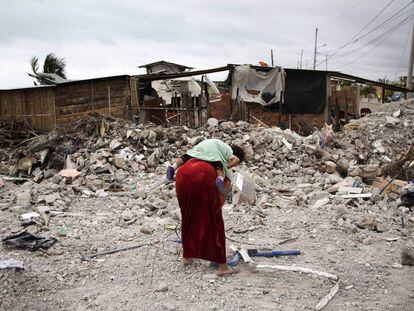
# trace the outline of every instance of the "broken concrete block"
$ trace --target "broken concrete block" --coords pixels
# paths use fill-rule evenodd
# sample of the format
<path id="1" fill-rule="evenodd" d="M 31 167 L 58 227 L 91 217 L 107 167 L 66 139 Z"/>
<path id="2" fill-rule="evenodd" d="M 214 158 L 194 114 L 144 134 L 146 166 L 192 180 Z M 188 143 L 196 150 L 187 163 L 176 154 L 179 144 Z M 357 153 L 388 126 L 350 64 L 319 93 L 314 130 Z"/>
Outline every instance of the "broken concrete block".
<path id="1" fill-rule="evenodd" d="M 31 196 L 32 190 L 32 189 L 30 186 L 29 188 L 25 188 L 20 190 L 16 200 L 16 205 L 24 207 L 24 208 L 30 206 L 31 202 L 32 194 Z"/>
<path id="2" fill-rule="evenodd" d="M 283 136 L 282 141 L 282 142 L 284 145 L 289 151 L 292 150 L 293 146 L 291 143 L 289 143 Z"/>
<path id="3" fill-rule="evenodd" d="M 314 209 L 317 209 L 329 203 L 330 201 L 329 197 L 329 193 L 324 192 L 320 192 L 320 193 L 315 194 L 309 204 L 310 204 L 310 207 Z"/>
<path id="4" fill-rule="evenodd" d="M 336 166 L 335 162 L 331 161 L 326 161 L 324 165 L 325 165 L 325 169 L 327 173 L 331 174 L 335 172 L 336 170 Z"/>
<path id="5" fill-rule="evenodd" d="M 81 175 L 81 172 L 80 172 L 75 169 L 64 169 L 59 172 L 59 176 L 60 176 L 67 179 L 67 180 L 71 181 L 75 179 Z"/>
<path id="6" fill-rule="evenodd" d="M 125 158 L 121 155 L 119 154 L 115 154 L 114 157 L 114 164 L 117 168 L 127 170 L 128 168 Z"/>
<path id="7" fill-rule="evenodd" d="M 376 177 L 381 175 L 381 169 L 379 164 L 368 164 L 370 165 L 365 165 L 360 167 L 357 175 L 364 179 L 373 179 Z"/>
<path id="8" fill-rule="evenodd" d="M 356 222 L 356 226 L 361 229 L 364 229 L 375 230 L 377 225 L 377 222 L 375 217 L 371 215 L 366 215 L 364 216 Z"/>
<path id="9" fill-rule="evenodd" d="M 231 130 L 235 128 L 235 126 L 234 122 L 230 121 L 228 121 L 220 123 L 220 127 L 224 130 Z"/>
<path id="10" fill-rule="evenodd" d="M 253 160 L 254 151 L 252 145 L 250 144 L 246 144 L 248 145 L 243 146 L 243 149 L 245 153 L 245 161 L 249 161 Z"/>
<path id="11" fill-rule="evenodd" d="M 215 118 L 209 118 L 207 121 L 208 126 L 214 127 L 218 126 L 219 123 L 217 119 Z"/>
<path id="12" fill-rule="evenodd" d="M 342 177 L 335 174 L 330 174 L 327 179 L 328 183 L 333 184 L 337 184 L 343 181 L 343 178 Z"/>
<path id="13" fill-rule="evenodd" d="M 398 118 L 402 115 L 402 111 L 400 109 L 396 111 L 392 114 L 394 116 L 392 117 Z"/>
<path id="14" fill-rule="evenodd" d="M 255 191 L 256 187 L 254 181 L 245 173 L 238 172 L 236 175 L 235 180 L 235 185 L 236 189 L 240 192 L 240 198 L 241 202 L 246 201 L 251 204 L 253 204 L 256 198 L 256 194 Z"/>
<path id="15" fill-rule="evenodd" d="M 51 181 L 55 184 L 59 184 L 61 182 L 62 178 L 60 175 L 56 174 L 51 178 Z"/>
<path id="16" fill-rule="evenodd" d="M 128 209 L 126 209 L 123 211 L 121 216 L 124 221 L 128 221 L 133 219 L 134 217 L 134 215 L 132 211 Z"/>
<path id="17" fill-rule="evenodd" d="M 37 206 L 36 208 L 39 213 L 47 213 L 51 211 L 49 210 L 51 210 L 49 206 Z"/>
<path id="18" fill-rule="evenodd" d="M 382 142 L 381 140 L 377 140 L 372 143 L 372 147 L 373 147 L 375 151 L 381 154 L 385 153 L 386 151 L 384 147 L 382 146 Z"/>
<path id="19" fill-rule="evenodd" d="M 188 143 L 192 146 L 194 146 L 198 144 L 199 143 L 204 140 L 204 136 L 198 136 L 194 137 L 188 140 Z"/>
<path id="20" fill-rule="evenodd" d="M 386 116 L 386 124 L 384 124 L 388 127 L 395 127 L 400 121 L 399 119 L 394 117 Z"/>
<path id="21" fill-rule="evenodd" d="M 146 225 L 141 226 L 140 231 L 142 233 L 148 235 L 152 235 L 154 232 L 154 228 L 148 224 L 144 224 Z"/>
<path id="22" fill-rule="evenodd" d="M 344 218 L 344 216 L 348 213 L 347 209 L 343 206 L 339 206 L 335 208 L 335 217 L 338 221 L 338 219 Z"/>
<path id="23" fill-rule="evenodd" d="M 149 142 L 154 144 L 155 142 L 156 144 L 157 134 L 155 131 L 151 130 L 150 130 L 147 138 L 148 142 Z"/>
<path id="24" fill-rule="evenodd" d="M 43 195 L 39 196 L 38 199 L 38 203 L 43 203 L 43 202 L 47 204 L 48 205 L 52 205 L 54 204 L 56 200 L 61 199 L 61 197 L 59 193 L 52 193 L 54 194 Z"/>
<path id="25" fill-rule="evenodd" d="M 358 232 L 358 228 L 352 224 L 347 222 L 345 222 L 343 226 L 343 230 L 344 228 L 345 232 L 350 233 L 354 233 Z"/>
<path id="26" fill-rule="evenodd" d="M 336 165 L 336 169 L 340 175 L 345 177 L 346 176 L 348 175 L 349 163 L 346 159 L 342 158 L 341 158 L 337 161 Z"/>
<path id="27" fill-rule="evenodd" d="M 113 139 L 110 143 L 109 147 L 113 150 L 115 150 L 121 147 L 121 141 L 120 143 L 118 138 L 114 138 L 116 139 Z"/>

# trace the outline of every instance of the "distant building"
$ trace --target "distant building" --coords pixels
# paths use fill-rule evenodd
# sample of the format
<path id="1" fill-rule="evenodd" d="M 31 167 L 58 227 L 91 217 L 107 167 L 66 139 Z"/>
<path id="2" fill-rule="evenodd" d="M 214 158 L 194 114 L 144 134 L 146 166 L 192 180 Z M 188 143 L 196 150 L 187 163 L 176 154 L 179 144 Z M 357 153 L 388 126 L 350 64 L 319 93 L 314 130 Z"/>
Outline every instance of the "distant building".
<path id="1" fill-rule="evenodd" d="M 157 74 L 161 73 L 170 74 L 179 73 L 183 72 L 188 69 L 192 69 L 194 68 L 188 66 L 164 61 L 158 61 L 156 62 L 155 62 L 139 66 L 139 68 L 146 68 L 147 72 L 147 74 Z"/>

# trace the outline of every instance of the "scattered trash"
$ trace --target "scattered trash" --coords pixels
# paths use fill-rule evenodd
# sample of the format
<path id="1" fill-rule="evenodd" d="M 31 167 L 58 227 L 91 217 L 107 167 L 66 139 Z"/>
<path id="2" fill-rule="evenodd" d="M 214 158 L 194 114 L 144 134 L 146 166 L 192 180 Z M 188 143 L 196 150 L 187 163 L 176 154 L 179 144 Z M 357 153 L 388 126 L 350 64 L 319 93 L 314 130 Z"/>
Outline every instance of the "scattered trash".
<path id="1" fill-rule="evenodd" d="M 335 282 L 335 285 L 331 289 L 329 293 L 319 302 L 315 308 L 317 310 L 322 310 L 333 298 L 339 290 L 339 285 L 340 281 L 337 276 L 327 272 L 319 271 L 304 267 L 291 266 L 275 265 L 257 265 L 254 269 L 270 269 L 286 271 L 300 272 L 301 273 L 310 274 L 326 278 L 330 280 Z"/>
<path id="2" fill-rule="evenodd" d="M 301 255 L 301 250 L 277 250 L 265 251 L 261 251 L 257 249 L 248 249 L 238 248 L 233 245 L 229 247 L 235 252 L 235 255 L 226 263 L 230 266 L 236 266 L 239 262 L 242 257 L 245 263 L 253 263 L 252 257 L 266 257 L 270 258 L 271 257 L 292 256 L 296 256 Z"/>
<path id="3" fill-rule="evenodd" d="M 241 201 L 245 201 L 251 204 L 253 204 L 256 199 L 256 195 L 255 190 L 256 187 L 253 180 L 244 173 L 239 172 L 236 175 L 234 184 L 237 190 L 240 194 L 240 199 Z"/>
<path id="4" fill-rule="evenodd" d="M 8 247 L 12 248 L 21 249 L 25 249 L 33 251 L 36 251 L 40 249 L 44 250 L 49 248 L 54 245 L 57 241 L 57 239 L 50 237 L 46 238 L 44 237 L 36 236 L 27 232 L 21 232 L 21 233 L 8 236 L 2 239 L 3 244 Z"/>
<path id="5" fill-rule="evenodd" d="M 24 265 L 22 261 L 20 261 L 16 260 L 12 258 L 10 259 L 4 260 L 0 260 L 0 269 L 9 269 L 13 268 L 17 270 L 23 270 L 25 269 Z"/>
<path id="6" fill-rule="evenodd" d="M 410 208 L 414 206 L 414 183 L 411 183 L 402 189 L 402 193 L 400 206 L 405 206 Z"/>
<path id="7" fill-rule="evenodd" d="M 20 216 L 20 217 L 23 221 L 28 222 L 35 220 L 41 217 L 41 215 L 39 213 L 35 212 L 28 212 L 30 213 L 25 213 L 21 215 Z"/>

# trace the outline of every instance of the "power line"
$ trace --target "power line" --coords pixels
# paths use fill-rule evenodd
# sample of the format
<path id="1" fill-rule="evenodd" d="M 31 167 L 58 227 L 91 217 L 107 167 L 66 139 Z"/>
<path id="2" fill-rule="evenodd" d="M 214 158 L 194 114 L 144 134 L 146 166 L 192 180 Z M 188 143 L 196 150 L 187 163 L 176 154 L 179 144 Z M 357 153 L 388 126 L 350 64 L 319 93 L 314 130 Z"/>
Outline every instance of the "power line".
<path id="1" fill-rule="evenodd" d="M 404 24 L 408 22 L 410 20 L 408 19 L 402 22 L 393 29 L 387 35 L 387 36 L 376 45 L 372 48 L 367 51 L 358 57 L 353 60 L 349 62 L 344 65 L 337 67 L 336 69 L 346 66 L 353 63 L 366 55 L 379 46 L 387 39 L 399 28 Z"/>
<path id="2" fill-rule="evenodd" d="M 328 59 L 332 58 L 334 56 L 345 47 L 352 43 L 358 36 L 360 34 L 373 22 L 395 1 L 396 0 L 391 0 L 382 10 L 364 26 L 360 31 L 344 44 L 338 48 L 336 50 L 334 53 L 332 53 Z"/>
<path id="3" fill-rule="evenodd" d="M 412 1 L 401 9 L 399 10 L 379 25 L 367 33 L 357 39 L 356 40 L 358 40 L 362 38 L 367 36 L 368 34 L 373 32 L 373 31 L 386 24 L 397 18 L 405 15 L 410 14 L 412 15 L 406 16 L 401 20 L 401 21 L 379 35 L 369 41 L 363 45 L 350 51 L 348 51 L 335 57 L 338 57 L 343 58 L 343 57 L 351 54 L 360 50 L 365 47 L 380 41 L 383 38 L 387 36 L 390 32 L 394 32 L 394 29 L 399 27 L 406 22 L 406 21 L 414 16 L 413 14 L 414 10 L 400 14 L 400 12 L 406 8 L 414 2 L 414 1 Z M 329 59 L 339 52 L 338 50 L 336 53 L 332 54 L 327 58 Z M 317 66 L 322 64 L 326 61 L 322 61 Z M 356 42 L 355 40 L 353 41 Z"/>
<path id="4" fill-rule="evenodd" d="M 414 15 L 414 14 L 411 14 L 393 26 L 376 37 L 367 42 L 363 45 L 359 47 L 347 52 L 343 54 L 338 55 L 338 57 L 343 57 L 347 55 L 349 55 L 360 50 L 365 47 L 375 43 L 381 40 L 383 36 L 384 36 L 390 31 L 391 31 L 396 27 L 398 28 L 408 20 L 412 18 Z M 409 13 L 413 13 L 414 11 L 413 11 Z"/>
<path id="5" fill-rule="evenodd" d="M 407 13 L 407 12 L 403 12 L 407 7 L 413 4 L 414 1 L 412 1 L 399 10 L 383 22 L 365 34 L 358 38 L 353 41 L 356 42 L 370 34 L 381 27 L 382 26 L 390 22 L 394 19 L 396 19 L 401 16 L 397 16 L 399 15 L 402 15 L 407 14 Z M 409 11 L 408 14 L 410 14 L 410 12 Z M 402 14 L 399 13 L 401 13 L 402 11 Z"/>

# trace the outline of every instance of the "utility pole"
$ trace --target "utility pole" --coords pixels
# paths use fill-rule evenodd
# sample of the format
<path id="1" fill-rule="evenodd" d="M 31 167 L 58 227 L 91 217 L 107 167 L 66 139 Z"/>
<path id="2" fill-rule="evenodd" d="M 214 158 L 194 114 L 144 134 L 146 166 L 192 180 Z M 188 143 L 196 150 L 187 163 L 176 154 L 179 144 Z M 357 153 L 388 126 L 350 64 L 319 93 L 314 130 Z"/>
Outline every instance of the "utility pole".
<path id="1" fill-rule="evenodd" d="M 274 60 L 273 53 L 273 49 L 271 49 L 271 66 L 274 67 Z"/>
<path id="2" fill-rule="evenodd" d="M 317 42 L 318 28 L 316 28 L 315 35 L 315 41 L 314 56 L 314 61 L 313 70 L 317 69 L 316 68 L 316 62 L 317 46 Z"/>
<path id="3" fill-rule="evenodd" d="M 412 35 L 411 48 L 409 62 L 409 67 L 407 77 L 406 85 L 407 89 L 412 89 L 412 83 L 413 71 L 414 53 L 414 21 L 413 24 Z M 412 98 L 412 94 L 413 95 L 411 92 L 407 94 L 407 99 L 408 99 Z"/>
<path id="4" fill-rule="evenodd" d="M 302 69 L 302 65 L 303 53 L 303 48 L 301 51 L 300 61 L 300 65 L 299 68 Z"/>

